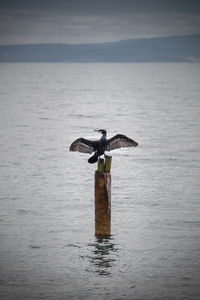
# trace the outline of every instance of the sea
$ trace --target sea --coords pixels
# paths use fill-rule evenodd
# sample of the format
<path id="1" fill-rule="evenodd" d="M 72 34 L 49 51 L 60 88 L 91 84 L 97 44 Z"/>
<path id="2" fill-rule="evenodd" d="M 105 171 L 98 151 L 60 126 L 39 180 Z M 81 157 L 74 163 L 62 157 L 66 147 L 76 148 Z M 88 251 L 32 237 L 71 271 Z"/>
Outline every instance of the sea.
<path id="1" fill-rule="evenodd" d="M 147 300 L 200 300 L 200 63 L 35 63 L 2 63 L 0 67 L 0 300 L 35 300 L 39 299 L 58 300 L 124 300 L 142 299 Z M 111 236 L 104 238 L 95 238 L 94 201 L 94 176 L 97 165 L 88 163 L 89 154 L 69 151 L 70 144 L 79 137 L 96 140 L 101 137 L 94 129 L 107 129 L 108 139 L 120 132 L 138 142 L 138 148 L 123 148 L 107 153 L 112 156 Z"/>

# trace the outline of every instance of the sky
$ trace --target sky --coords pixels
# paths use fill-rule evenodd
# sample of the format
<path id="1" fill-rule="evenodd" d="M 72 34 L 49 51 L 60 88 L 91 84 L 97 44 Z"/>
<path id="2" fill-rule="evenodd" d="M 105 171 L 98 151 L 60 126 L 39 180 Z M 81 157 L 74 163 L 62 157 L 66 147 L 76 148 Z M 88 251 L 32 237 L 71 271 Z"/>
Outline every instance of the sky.
<path id="1" fill-rule="evenodd" d="M 95 43 L 110 42 L 135 38 L 147 38 L 180 35 L 200 34 L 200 0 L 0 0 L 0 45 L 38 43 L 70 43 L 74 44 L 87 43 Z"/>

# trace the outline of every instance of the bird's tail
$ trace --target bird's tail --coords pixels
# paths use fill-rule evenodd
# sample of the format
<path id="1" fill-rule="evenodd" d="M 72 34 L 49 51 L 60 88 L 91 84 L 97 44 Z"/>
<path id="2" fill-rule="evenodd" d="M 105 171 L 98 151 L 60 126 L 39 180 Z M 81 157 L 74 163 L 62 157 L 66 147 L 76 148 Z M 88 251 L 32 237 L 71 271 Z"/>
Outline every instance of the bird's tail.
<path id="1" fill-rule="evenodd" d="M 97 162 L 98 158 L 98 156 L 96 152 L 93 156 L 88 159 L 88 162 L 92 164 L 93 163 Z"/>

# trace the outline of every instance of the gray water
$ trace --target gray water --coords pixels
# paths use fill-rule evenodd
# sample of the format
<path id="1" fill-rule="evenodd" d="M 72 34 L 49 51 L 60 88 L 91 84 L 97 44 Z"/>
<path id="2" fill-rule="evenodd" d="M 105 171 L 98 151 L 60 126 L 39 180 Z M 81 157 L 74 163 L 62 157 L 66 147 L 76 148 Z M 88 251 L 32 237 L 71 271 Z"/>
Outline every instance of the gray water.
<path id="1" fill-rule="evenodd" d="M 0 211 L 0 296 L 2 300 L 19 299 L 33 300 L 38 299 L 116 299 L 200 299 L 200 189 L 199 185 L 200 171 L 200 102 L 200 64 L 0 64 L 0 198 L 1 202 Z M 69 152 L 69 146 L 75 139 L 82 137 L 96 139 L 100 136 L 92 130 L 101 128 L 107 129 L 109 138 L 118 133 L 125 134 L 140 143 L 138 148 L 121 149 L 112 151 L 112 236 L 107 239 L 96 239 L 94 235 L 94 173 L 97 166 L 88 164 L 89 155 L 75 152 Z"/>

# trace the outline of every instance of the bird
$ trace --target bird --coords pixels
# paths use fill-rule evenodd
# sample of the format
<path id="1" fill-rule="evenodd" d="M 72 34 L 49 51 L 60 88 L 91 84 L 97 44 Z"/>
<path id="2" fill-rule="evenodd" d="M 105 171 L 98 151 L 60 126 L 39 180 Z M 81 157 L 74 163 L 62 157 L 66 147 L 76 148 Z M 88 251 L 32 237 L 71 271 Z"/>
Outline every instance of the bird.
<path id="1" fill-rule="evenodd" d="M 84 153 L 88 153 L 90 154 L 94 152 L 93 156 L 92 156 L 88 159 L 88 163 L 92 164 L 93 163 L 97 162 L 98 158 L 102 155 L 104 154 L 105 156 L 105 151 L 109 151 L 123 147 L 137 147 L 138 143 L 126 136 L 121 134 L 118 134 L 109 139 L 107 139 L 107 131 L 104 129 L 100 129 L 98 130 L 93 130 L 95 131 L 102 134 L 102 136 L 99 140 L 95 141 L 86 139 L 82 137 L 74 141 L 71 145 L 69 149 L 71 151 L 76 151 Z"/>

